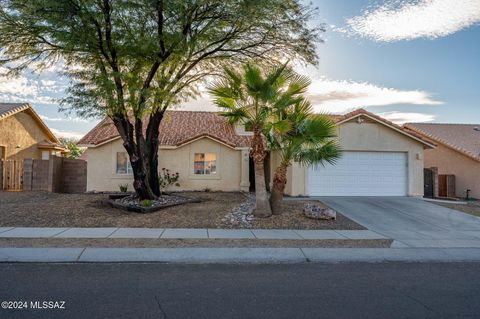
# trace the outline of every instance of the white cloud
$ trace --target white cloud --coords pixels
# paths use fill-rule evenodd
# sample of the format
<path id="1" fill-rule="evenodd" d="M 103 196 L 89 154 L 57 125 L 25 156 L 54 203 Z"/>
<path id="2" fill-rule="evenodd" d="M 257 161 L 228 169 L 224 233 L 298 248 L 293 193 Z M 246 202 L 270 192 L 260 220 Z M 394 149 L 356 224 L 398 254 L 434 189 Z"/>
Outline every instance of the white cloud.
<path id="1" fill-rule="evenodd" d="M 429 105 L 435 105 L 442 104 L 443 102 L 433 99 L 430 93 L 420 90 L 402 90 L 378 86 L 367 82 L 356 82 L 348 80 L 332 80 L 323 78 L 313 82 L 309 89 L 308 96 L 309 99 L 317 111 L 326 111 L 334 113 L 341 113 L 355 108 L 371 106 L 380 106 L 398 104 Z"/>
<path id="2" fill-rule="evenodd" d="M 59 79 L 45 79 L 45 77 L 40 78 L 39 76 L 28 73 L 22 74 L 16 77 L 6 77 L 5 74 L 8 70 L 4 67 L 0 67 L 0 102 L 27 102 L 35 104 L 42 104 L 57 105 L 56 98 L 62 95 L 67 85 Z"/>
<path id="3" fill-rule="evenodd" d="M 78 139 L 82 138 L 85 134 L 79 133 L 79 132 L 60 130 L 61 129 L 50 128 L 50 129 L 57 137 L 70 138 Z"/>
<path id="4" fill-rule="evenodd" d="M 405 112 L 401 112 L 393 111 L 391 112 L 378 113 L 378 115 L 397 124 L 402 124 L 410 122 L 430 122 L 434 120 L 436 115 L 423 113 Z"/>
<path id="5" fill-rule="evenodd" d="M 86 119 L 84 119 L 77 117 L 70 117 L 66 118 L 60 117 L 50 117 L 42 115 L 39 115 L 41 119 L 45 121 L 56 122 L 65 122 L 84 123 L 90 123 L 90 121 Z"/>
<path id="6" fill-rule="evenodd" d="M 410 40 L 418 38 L 428 38 L 432 39 L 449 35 L 468 27 L 480 23 L 480 0 L 415 0 L 395 1 L 389 0 L 383 4 L 365 10 L 362 15 L 347 19 L 348 27 L 335 30 L 351 34 L 356 34 L 369 39 L 384 42 L 391 42 L 403 40 Z"/>

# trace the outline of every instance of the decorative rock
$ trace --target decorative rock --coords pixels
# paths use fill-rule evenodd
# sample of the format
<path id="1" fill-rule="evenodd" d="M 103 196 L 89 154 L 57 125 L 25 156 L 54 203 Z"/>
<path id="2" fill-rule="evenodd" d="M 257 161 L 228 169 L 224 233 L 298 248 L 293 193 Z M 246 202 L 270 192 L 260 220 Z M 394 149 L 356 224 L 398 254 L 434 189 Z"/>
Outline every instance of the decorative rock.
<path id="1" fill-rule="evenodd" d="M 147 207 L 143 206 L 142 203 L 136 195 L 130 195 L 115 199 L 111 199 L 107 202 L 113 207 L 135 212 L 144 213 L 154 212 L 155 211 L 164 208 L 183 204 L 188 203 L 197 202 L 201 202 L 197 199 L 184 197 L 184 196 L 168 194 L 164 194 L 159 197 L 151 201 L 151 205 Z"/>
<path id="2" fill-rule="evenodd" d="M 253 210 L 255 206 L 255 194 L 249 192 L 246 196 L 246 200 L 238 206 L 234 208 L 228 213 L 223 217 L 222 221 L 226 227 L 243 228 L 251 228 L 253 219 Z"/>
<path id="3" fill-rule="evenodd" d="M 323 208 L 316 205 L 310 204 L 305 204 L 304 207 L 303 211 L 305 216 L 312 219 L 327 220 L 336 220 L 336 211 L 333 210 L 329 208 Z"/>

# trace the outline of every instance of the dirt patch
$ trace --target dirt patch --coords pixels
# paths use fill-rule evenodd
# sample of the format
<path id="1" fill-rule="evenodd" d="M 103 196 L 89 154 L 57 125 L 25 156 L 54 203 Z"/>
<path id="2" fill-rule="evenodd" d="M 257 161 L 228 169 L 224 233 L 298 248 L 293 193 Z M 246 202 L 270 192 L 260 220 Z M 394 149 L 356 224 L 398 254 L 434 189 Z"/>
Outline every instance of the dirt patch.
<path id="1" fill-rule="evenodd" d="M 0 247 L 102 247 L 133 247 L 137 248 L 156 247 L 172 248 L 193 247 L 292 247 L 296 248 L 301 247 L 342 248 L 389 248 L 393 240 L 386 239 L 358 240 L 278 240 L 252 239 L 74 239 L 52 238 L 37 238 L 33 239 L 17 238 L 0 238 Z"/>
<path id="2" fill-rule="evenodd" d="M 41 192 L 0 192 L 0 227 L 137 227 L 160 228 L 237 228 L 223 221 L 226 214 L 246 201 L 246 194 L 234 192 L 182 192 L 181 195 L 200 199 L 201 203 L 192 203 L 166 208 L 162 210 L 146 214 L 135 213 L 113 208 L 108 205 L 108 194 L 64 194 Z M 304 216 L 302 211 L 304 203 L 311 202 L 319 205 L 319 201 L 286 201 L 284 207 L 282 215 L 264 219 L 253 219 L 252 228 L 281 229 L 366 229 L 360 225 L 337 213 L 337 221 L 324 221 L 309 219 Z"/>
<path id="3" fill-rule="evenodd" d="M 480 217 L 480 201 L 476 201 L 478 202 L 470 202 L 466 204 L 443 203 L 435 202 L 431 202 L 434 204 L 456 210 L 472 215 L 479 217 Z"/>

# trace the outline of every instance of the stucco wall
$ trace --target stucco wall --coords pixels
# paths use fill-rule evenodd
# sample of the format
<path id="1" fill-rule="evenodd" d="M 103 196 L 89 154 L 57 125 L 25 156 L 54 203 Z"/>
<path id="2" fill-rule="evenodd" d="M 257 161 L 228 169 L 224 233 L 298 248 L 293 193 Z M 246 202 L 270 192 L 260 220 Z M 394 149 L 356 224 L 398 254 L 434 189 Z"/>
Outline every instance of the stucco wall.
<path id="1" fill-rule="evenodd" d="M 337 129 L 337 134 L 341 148 L 346 151 L 384 151 L 407 152 L 408 170 L 408 189 L 407 194 L 410 196 L 423 196 L 423 145 L 416 141 L 383 125 L 370 122 L 359 124 L 353 121 L 341 124 Z M 307 168 L 294 163 L 287 173 L 288 181 L 286 187 L 286 194 L 294 196 L 303 195 L 308 195 L 307 182 Z"/>
<path id="2" fill-rule="evenodd" d="M 48 138 L 44 131 L 39 127 L 37 123 L 30 115 L 25 112 L 21 112 L 0 120 L 0 145 L 5 147 L 6 159 L 24 159 L 26 158 L 41 159 L 41 151 L 37 148 L 36 144 Z M 18 144 L 21 148 L 16 148 Z"/>
<path id="3" fill-rule="evenodd" d="M 239 191 L 241 179 L 241 151 L 232 149 L 207 138 L 203 138 L 176 149 L 159 149 L 159 169 L 163 168 L 167 168 L 174 172 L 179 172 L 180 176 L 179 181 L 180 187 L 172 186 L 168 189 L 172 191 L 181 190 L 203 190 L 207 188 L 211 190 L 232 191 Z M 87 191 L 119 191 L 119 184 L 129 184 L 129 190 L 132 190 L 133 175 L 116 175 L 116 153 L 125 151 L 120 139 L 111 142 L 95 148 L 88 148 Z M 217 173 L 210 175 L 193 175 L 193 158 L 195 152 L 200 153 L 217 153 Z"/>
<path id="4" fill-rule="evenodd" d="M 458 152 L 439 144 L 436 149 L 425 151 L 425 167 L 438 167 L 438 174 L 451 174 L 455 175 L 455 182 L 456 196 L 461 197 L 466 197 L 466 189 L 471 189 L 470 196 L 477 198 L 480 198 L 480 163 Z"/>

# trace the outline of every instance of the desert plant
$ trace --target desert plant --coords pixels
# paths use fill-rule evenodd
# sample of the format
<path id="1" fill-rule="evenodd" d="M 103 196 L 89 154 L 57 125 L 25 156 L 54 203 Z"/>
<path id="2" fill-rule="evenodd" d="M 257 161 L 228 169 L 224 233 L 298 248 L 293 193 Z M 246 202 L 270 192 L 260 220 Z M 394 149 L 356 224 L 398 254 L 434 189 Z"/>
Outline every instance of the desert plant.
<path id="1" fill-rule="evenodd" d="M 163 194 L 164 190 L 169 186 L 173 184 L 177 187 L 181 185 L 178 182 L 179 177 L 179 173 L 177 172 L 172 174 L 169 169 L 163 168 L 162 168 L 160 173 L 159 176 L 160 194 Z"/>
<path id="2" fill-rule="evenodd" d="M 149 199 L 144 199 L 146 200 L 142 200 L 140 203 L 141 206 L 144 207 L 149 207 L 153 206 L 154 201 Z"/>
<path id="3" fill-rule="evenodd" d="M 78 140 L 72 138 L 68 138 L 60 137 L 59 140 L 61 144 L 69 150 L 67 157 L 71 159 L 78 159 L 82 154 L 85 150 L 85 148 L 79 148 L 77 144 Z"/>
<path id="4" fill-rule="evenodd" d="M 336 132 L 335 125 L 329 116 L 324 114 L 315 114 L 312 109 L 311 105 L 307 100 L 303 100 L 291 106 L 278 108 L 275 113 L 278 122 L 284 122 L 288 123 L 286 130 L 276 130 L 273 126 L 267 127 L 268 132 L 265 133 L 268 139 L 270 150 L 278 152 L 280 158 L 280 162 L 274 173 L 270 202 L 273 214 L 279 214 L 281 211 L 281 205 L 283 198 L 283 194 L 287 180 L 287 170 L 294 160 L 304 166 L 317 165 L 327 163 L 334 164 L 341 155 L 341 151 L 336 139 Z"/>
<path id="5" fill-rule="evenodd" d="M 252 63 L 246 63 L 240 72 L 235 69 L 226 67 L 224 79 L 218 81 L 210 88 L 210 92 L 213 96 L 215 104 L 224 111 L 220 114 L 228 119 L 230 124 L 240 123 L 251 127 L 253 131 L 250 154 L 254 161 L 256 205 L 254 214 L 258 217 L 268 217 L 272 214 L 265 183 L 264 161 L 267 154 L 264 131 L 268 125 L 275 130 L 289 130 L 288 122 L 282 120 L 277 122 L 272 112 L 281 106 L 286 107 L 296 103 L 302 96 L 308 86 L 309 82 L 307 78 L 298 75 L 288 68 L 286 63 L 281 65 L 269 68 L 262 68 Z"/>
<path id="6" fill-rule="evenodd" d="M 119 184 L 119 188 L 120 192 L 125 193 L 128 191 L 128 184 Z"/>

